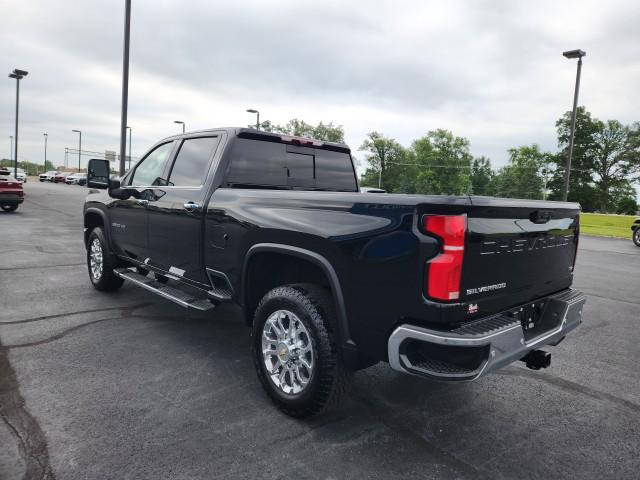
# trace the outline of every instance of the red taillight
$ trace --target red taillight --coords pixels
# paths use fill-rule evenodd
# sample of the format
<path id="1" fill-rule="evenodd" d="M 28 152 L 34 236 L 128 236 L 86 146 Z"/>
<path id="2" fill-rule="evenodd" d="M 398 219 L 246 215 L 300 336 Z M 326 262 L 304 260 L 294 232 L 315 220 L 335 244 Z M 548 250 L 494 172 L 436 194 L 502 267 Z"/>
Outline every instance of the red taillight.
<path id="1" fill-rule="evenodd" d="M 423 220 L 423 227 L 425 232 L 436 236 L 441 240 L 443 245 L 442 252 L 427 263 L 428 269 L 426 288 L 426 295 L 431 298 L 448 301 L 459 299 L 461 274 L 464 252 L 464 245 L 466 226 L 466 215 L 454 215 L 450 216 L 440 215 L 424 215 Z"/>

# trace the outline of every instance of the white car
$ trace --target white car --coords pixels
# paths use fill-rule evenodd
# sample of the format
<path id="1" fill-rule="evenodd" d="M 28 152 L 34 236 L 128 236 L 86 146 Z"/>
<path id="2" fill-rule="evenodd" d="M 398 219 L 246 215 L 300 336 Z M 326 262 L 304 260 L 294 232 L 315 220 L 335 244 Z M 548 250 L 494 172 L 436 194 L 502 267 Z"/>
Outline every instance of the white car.
<path id="1" fill-rule="evenodd" d="M 13 167 L 1 167 L 1 169 L 10 172 L 13 181 L 27 182 L 27 178 L 25 173 L 23 169 L 19 168 L 15 172 Z"/>
<path id="2" fill-rule="evenodd" d="M 65 182 L 67 184 L 83 185 L 86 184 L 86 173 L 72 173 L 72 174 L 66 177 Z"/>
<path id="3" fill-rule="evenodd" d="M 39 178 L 40 182 L 49 181 L 53 181 L 53 179 L 56 175 L 60 173 L 59 171 L 49 171 L 47 172 L 39 175 Z"/>
<path id="4" fill-rule="evenodd" d="M 27 182 L 27 176 L 23 168 L 17 168 L 17 173 L 16 171 L 15 178 L 19 181 L 21 181 L 25 183 Z"/>

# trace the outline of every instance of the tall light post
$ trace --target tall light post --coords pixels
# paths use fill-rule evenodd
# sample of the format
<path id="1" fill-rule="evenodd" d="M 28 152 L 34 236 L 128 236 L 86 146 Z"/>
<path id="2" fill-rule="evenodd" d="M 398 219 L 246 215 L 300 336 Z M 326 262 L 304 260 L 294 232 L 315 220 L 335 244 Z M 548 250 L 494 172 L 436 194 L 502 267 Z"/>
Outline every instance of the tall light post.
<path id="1" fill-rule="evenodd" d="M 131 140 L 132 130 L 130 126 L 125 127 L 129 130 L 129 150 L 128 167 L 127 169 L 128 171 L 131 167 Z"/>
<path id="2" fill-rule="evenodd" d="M 569 187 L 570 173 L 574 143 L 577 107 L 580 83 L 582 63 L 582 57 L 586 55 L 586 52 L 579 49 L 568 51 L 563 52 L 563 56 L 569 59 L 578 59 L 574 96 L 570 134 L 569 152 L 567 160 L 564 180 L 565 180 L 563 195 L 563 200 L 567 202 Z"/>
<path id="3" fill-rule="evenodd" d="M 176 124 L 181 124 L 182 126 L 182 132 L 184 135 L 185 131 L 185 123 L 182 121 L 177 120 L 173 122 Z"/>
<path id="4" fill-rule="evenodd" d="M 20 80 L 29 74 L 26 70 L 14 69 L 12 73 L 10 73 L 8 77 L 16 79 L 16 95 L 15 118 L 15 133 L 14 166 L 14 177 L 18 176 L 17 175 L 18 149 L 18 136 L 19 114 L 19 90 Z"/>
<path id="5" fill-rule="evenodd" d="M 119 172 L 120 176 L 124 175 L 125 171 L 126 139 L 127 114 L 128 102 L 129 59 L 130 39 L 131 0 L 125 0 L 125 13 L 124 36 L 123 56 L 122 87 L 121 123 L 120 134 L 120 159 Z"/>
<path id="6" fill-rule="evenodd" d="M 71 131 L 78 133 L 79 133 L 79 138 L 78 157 L 78 173 L 80 173 L 81 151 L 81 145 L 82 145 L 81 141 L 82 137 L 82 133 L 80 130 L 74 129 Z"/>
<path id="7" fill-rule="evenodd" d="M 46 171 L 47 163 L 47 149 L 48 133 L 43 133 L 44 139 L 44 171 Z"/>
<path id="8" fill-rule="evenodd" d="M 258 110 L 254 109 L 247 109 L 246 112 L 248 113 L 252 113 L 256 114 L 256 129 L 259 130 L 260 130 L 260 124 L 259 115 L 260 115 Z"/>

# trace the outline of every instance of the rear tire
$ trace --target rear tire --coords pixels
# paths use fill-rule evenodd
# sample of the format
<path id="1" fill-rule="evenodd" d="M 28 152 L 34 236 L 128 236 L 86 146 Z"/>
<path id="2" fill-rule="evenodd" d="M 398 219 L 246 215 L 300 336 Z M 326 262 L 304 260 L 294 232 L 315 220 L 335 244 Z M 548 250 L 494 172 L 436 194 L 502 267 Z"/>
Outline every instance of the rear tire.
<path id="1" fill-rule="evenodd" d="M 11 212 L 15 211 L 18 207 L 18 205 L 11 205 L 5 204 L 1 206 L 2 210 L 6 212 Z"/>
<path id="2" fill-rule="evenodd" d="M 633 232 L 632 238 L 636 246 L 640 247 L 640 227 L 638 228 L 636 228 Z"/>
<path id="3" fill-rule="evenodd" d="M 115 275 L 114 270 L 116 266 L 116 258 L 110 250 L 106 241 L 105 236 L 101 227 L 96 227 L 91 232 L 88 239 L 87 248 L 87 263 L 90 279 L 93 285 L 97 290 L 104 291 L 114 291 L 120 288 L 124 282 L 123 279 Z"/>
<path id="4" fill-rule="evenodd" d="M 253 325 L 252 351 L 258 377 L 265 391 L 280 410 L 293 417 L 304 418 L 322 413 L 336 406 L 349 389 L 352 373 L 344 368 L 338 350 L 332 326 L 335 320 L 334 303 L 328 292 L 318 286 L 309 284 L 296 284 L 276 287 L 265 295 L 256 309 Z"/>

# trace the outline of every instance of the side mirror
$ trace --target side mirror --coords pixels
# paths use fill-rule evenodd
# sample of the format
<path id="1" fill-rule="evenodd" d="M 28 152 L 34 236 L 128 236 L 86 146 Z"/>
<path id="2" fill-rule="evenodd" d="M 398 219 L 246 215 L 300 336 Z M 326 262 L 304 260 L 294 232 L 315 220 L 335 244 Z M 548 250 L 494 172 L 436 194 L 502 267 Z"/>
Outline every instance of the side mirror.
<path id="1" fill-rule="evenodd" d="M 96 159 L 91 159 L 88 164 L 87 173 L 87 188 L 108 189 L 110 186 L 110 165 L 108 160 Z"/>

